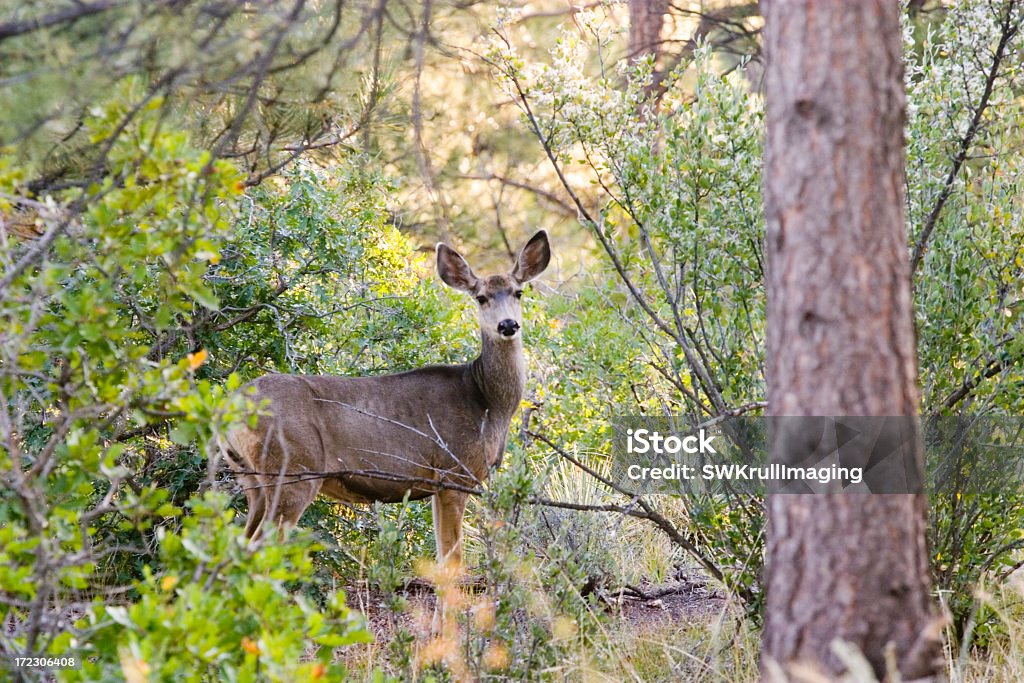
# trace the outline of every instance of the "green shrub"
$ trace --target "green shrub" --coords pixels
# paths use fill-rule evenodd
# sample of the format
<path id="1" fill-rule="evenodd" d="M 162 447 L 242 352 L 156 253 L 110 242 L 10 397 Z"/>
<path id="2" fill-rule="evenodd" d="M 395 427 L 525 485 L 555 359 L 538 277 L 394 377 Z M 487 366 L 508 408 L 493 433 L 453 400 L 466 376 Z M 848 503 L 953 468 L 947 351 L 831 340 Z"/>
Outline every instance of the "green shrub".
<path id="1" fill-rule="evenodd" d="M 344 593 L 333 593 L 322 607 L 304 597 L 301 590 L 313 569 L 313 552 L 317 547 L 307 535 L 291 536 L 286 543 L 270 541 L 252 545 L 245 540 L 223 493 L 193 498 L 180 530 L 158 529 L 159 561 L 156 568 L 144 567 L 144 579 L 136 584 L 130 602 L 119 604 L 117 598 L 98 603 L 78 626 L 79 653 L 87 662 L 81 671 L 68 672 L 67 680 L 96 681 L 132 679 L 131 670 L 143 674 L 138 680 L 185 681 L 258 681 L 341 680 L 347 669 L 335 661 L 334 648 L 372 640 L 362 616 L 346 607 Z"/>

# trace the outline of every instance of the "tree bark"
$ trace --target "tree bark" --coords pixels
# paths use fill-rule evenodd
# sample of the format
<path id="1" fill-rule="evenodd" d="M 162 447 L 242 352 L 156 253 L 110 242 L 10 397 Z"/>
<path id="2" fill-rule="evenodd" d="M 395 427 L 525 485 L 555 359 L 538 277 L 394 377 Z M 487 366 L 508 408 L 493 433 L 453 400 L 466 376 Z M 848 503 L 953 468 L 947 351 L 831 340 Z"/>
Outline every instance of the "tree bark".
<path id="1" fill-rule="evenodd" d="M 661 33 L 664 21 L 664 16 L 670 6 L 668 0 L 629 0 L 629 57 L 634 60 L 649 54 L 654 54 L 656 58 L 661 50 Z"/>
<path id="2" fill-rule="evenodd" d="M 665 15 L 669 7 L 669 0 L 629 0 L 629 35 L 628 56 L 631 61 L 643 59 L 648 55 L 653 55 L 654 67 L 651 83 L 645 87 L 645 95 L 649 98 L 659 92 L 660 84 L 663 75 L 659 67 L 662 50 L 661 36 Z"/>
<path id="3" fill-rule="evenodd" d="M 764 0 L 767 124 L 765 171 L 769 415 L 780 416 L 916 416 L 919 407 L 907 240 L 904 219 L 904 139 L 905 99 L 898 3 L 888 0 Z M 905 680 L 932 679 L 941 665 L 938 622 L 933 618 L 927 549 L 925 543 L 926 501 L 923 495 L 824 494 L 768 496 L 766 616 L 762 647 L 762 674 L 765 680 L 797 663 L 813 666 L 832 678 L 846 671 L 831 645 L 838 639 L 859 649 L 881 681 L 895 664 Z M 910 421 L 913 460 L 921 467 L 919 428 L 915 417 Z M 774 462 L 793 462 L 778 440 L 770 451 Z"/>

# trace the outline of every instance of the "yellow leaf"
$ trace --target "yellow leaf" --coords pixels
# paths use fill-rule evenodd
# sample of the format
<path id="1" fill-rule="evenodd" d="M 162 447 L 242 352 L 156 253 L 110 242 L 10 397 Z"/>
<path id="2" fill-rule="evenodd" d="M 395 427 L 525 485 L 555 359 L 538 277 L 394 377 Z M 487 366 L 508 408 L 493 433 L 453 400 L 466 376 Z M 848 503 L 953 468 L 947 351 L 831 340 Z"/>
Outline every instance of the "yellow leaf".
<path id="1" fill-rule="evenodd" d="M 201 349 L 196 352 L 188 354 L 189 366 L 192 371 L 194 371 L 200 367 L 205 361 L 207 357 L 207 352 L 205 349 Z"/>
<path id="2" fill-rule="evenodd" d="M 195 253 L 195 258 L 202 260 L 208 261 L 213 264 L 217 264 L 220 262 L 221 258 L 220 254 L 216 251 L 202 250 Z"/>
<path id="3" fill-rule="evenodd" d="M 260 655 L 260 649 L 256 641 L 246 636 L 242 638 L 241 645 L 242 648 L 247 654 Z"/>

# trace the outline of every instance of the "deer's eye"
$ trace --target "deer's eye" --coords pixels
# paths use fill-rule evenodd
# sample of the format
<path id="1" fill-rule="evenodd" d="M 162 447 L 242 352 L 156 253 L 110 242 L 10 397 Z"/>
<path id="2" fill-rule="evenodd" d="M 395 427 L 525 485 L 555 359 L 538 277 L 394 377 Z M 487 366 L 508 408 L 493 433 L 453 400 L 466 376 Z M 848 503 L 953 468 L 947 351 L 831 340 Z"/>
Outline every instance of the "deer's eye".
<path id="1" fill-rule="evenodd" d="M 476 301 L 481 305 L 487 304 L 487 300 L 488 300 L 486 296 L 481 295 L 476 297 Z"/>
<path id="2" fill-rule="evenodd" d="M 520 299 L 521 299 L 523 294 L 523 290 L 516 290 L 514 293 L 515 298 Z"/>

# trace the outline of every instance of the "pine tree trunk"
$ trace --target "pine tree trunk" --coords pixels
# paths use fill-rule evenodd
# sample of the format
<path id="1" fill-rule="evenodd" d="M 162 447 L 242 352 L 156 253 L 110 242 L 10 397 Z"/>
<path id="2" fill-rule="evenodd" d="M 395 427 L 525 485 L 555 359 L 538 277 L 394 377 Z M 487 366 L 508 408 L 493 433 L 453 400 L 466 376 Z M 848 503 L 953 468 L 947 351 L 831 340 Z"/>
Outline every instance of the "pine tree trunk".
<path id="1" fill-rule="evenodd" d="M 659 93 L 662 76 L 660 65 L 662 50 L 661 34 L 666 13 L 669 7 L 669 0 L 629 0 L 629 38 L 628 55 L 631 60 L 639 60 L 653 54 L 654 68 L 651 83 L 645 87 L 645 94 L 648 98 Z"/>
<path id="2" fill-rule="evenodd" d="M 661 33 L 665 15 L 669 6 L 668 0 L 629 0 L 629 57 L 634 60 L 650 54 L 658 55 L 661 51 Z"/>
<path id="3" fill-rule="evenodd" d="M 891 0 L 764 0 L 767 125 L 765 178 L 768 321 L 768 394 L 770 414 L 778 416 L 914 416 L 920 410 L 904 212 L 904 87 L 898 3 Z M 845 495 L 774 495 L 768 497 L 767 598 L 761 672 L 769 681 L 775 665 L 808 664 L 833 677 L 846 670 L 830 647 L 837 638 L 854 646 L 865 656 L 880 679 L 885 677 L 888 656 L 907 680 L 928 679 L 938 672 L 940 649 L 930 601 L 930 576 L 925 542 L 926 500 L 922 495 Z M 771 459 L 783 463 L 787 456 L 773 445 Z M 915 435 L 913 449 L 919 467 L 920 444 Z"/>

